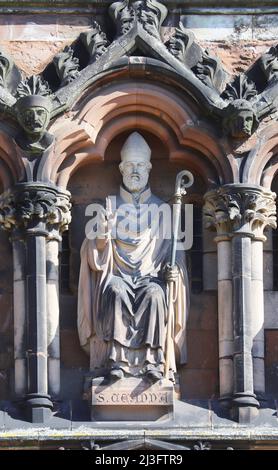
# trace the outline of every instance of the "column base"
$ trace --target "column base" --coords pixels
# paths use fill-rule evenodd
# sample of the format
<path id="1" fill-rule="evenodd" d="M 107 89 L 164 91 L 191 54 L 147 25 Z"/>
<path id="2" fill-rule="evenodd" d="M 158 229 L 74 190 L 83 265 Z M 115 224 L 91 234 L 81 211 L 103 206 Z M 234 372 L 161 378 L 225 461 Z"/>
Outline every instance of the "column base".
<path id="1" fill-rule="evenodd" d="M 258 410 L 260 405 L 254 394 L 250 393 L 246 393 L 238 393 L 234 394 L 231 404 L 232 405 L 231 412 L 231 417 L 239 423 L 242 424 L 249 424 L 257 417 L 259 412 Z"/>
<path id="2" fill-rule="evenodd" d="M 30 394 L 26 395 L 25 400 L 25 411 L 26 417 L 30 422 L 35 423 L 45 423 L 51 418 L 52 414 L 53 404 L 51 400 L 49 395 L 38 394 Z"/>

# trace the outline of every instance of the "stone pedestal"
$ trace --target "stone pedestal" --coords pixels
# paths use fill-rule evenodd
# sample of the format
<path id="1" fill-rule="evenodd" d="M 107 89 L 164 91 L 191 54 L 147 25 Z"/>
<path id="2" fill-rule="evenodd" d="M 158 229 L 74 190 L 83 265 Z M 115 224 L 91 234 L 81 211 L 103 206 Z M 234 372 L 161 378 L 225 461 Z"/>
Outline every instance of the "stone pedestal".
<path id="1" fill-rule="evenodd" d="M 87 397 L 90 401 L 91 405 L 91 415 L 92 421 L 154 421 L 172 418 L 174 409 L 174 385 L 169 381 L 164 379 L 154 384 L 149 383 L 139 378 L 126 378 L 111 384 L 106 383 L 103 378 L 92 379 L 92 385 Z"/>

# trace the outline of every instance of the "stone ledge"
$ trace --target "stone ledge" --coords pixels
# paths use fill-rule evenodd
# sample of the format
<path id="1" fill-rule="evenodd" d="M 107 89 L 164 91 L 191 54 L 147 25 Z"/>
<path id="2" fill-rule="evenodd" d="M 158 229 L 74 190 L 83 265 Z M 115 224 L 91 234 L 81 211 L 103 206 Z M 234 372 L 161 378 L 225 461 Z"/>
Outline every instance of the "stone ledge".
<path id="1" fill-rule="evenodd" d="M 43 441 L 50 440 L 57 441 L 63 439 L 64 441 L 69 440 L 77 440 L 92 439 L 110 441 L 122 439 L 131 439 L 148 438 L 172 441 L 191 440 L 228 441 L 275 441 L 278 445 L 278 431 L 276 428 L 258 427 L 256 429 L 244 426 L 243 429 L 232 430 L 230 429 L 223 430 L 199 429 L 190 430 L 164 427 L 158 430 L 137 430 L 126 427 L 121 429 L 114 427 L 113 429 L 90 427 L 81 424 L 80 427 L 73 430 L 36 428 L 32 427 L 25 429 L 17 429 L 10 431 L 0 432 L 0 443 L 4 441 L 9 442 L 25 439 L 23 441 Z"/>
<path id="2" fill-rule="evenodd" d="M 161 437 L 167 439 L 203 438 L 210 439 L 225 439 L 223 438 L 258 440 L 278 439 L 277 403 L 273 400 L 266 402 L 265 407 L 260 409 L 258 417 L 249 425 L 241 425 L 230 419 L 228 410 L 220 406 L 218 400 L 190 400 L 184 401 L 176 400 L 175 405 L 174 417 L 162 422 L 124 421 L 120 423 L 116 422 L 90 422 L 90 413 L 74 417 L 74 403 L 69 404 L 70 413 L 65 413 L 61 406 L 45 425 L 35 424 L 22 420 L 16 412 L 12 405 L 7 402 L 2 402 L 2 411 L 0 411 L 0 441 L 6 438 L 16 439 L 34 437 L 34 433 L 44 439 L 64 437 L 70 439 L 98 436 L 111 439 L 126 435 L 133 437 L 145 435 Z"/>
<path id="3" fill-rule="evenodd" d="M 217 0 L 169 0 L 161 2 L 167 5 L 168 8 L 174 10 L 178 7 L 179 13 L 212 14 L 268 14 L 272 14 L 277 12 L 278 0 L 267 0 L 263 1 L 255 0 L 249 0 L 247 7 L 245 0 L 222 0 L 221 3 Z M 26 14 L 30 13 L 35 14 L 49 13 L 56 14 L 60 13 L 77 14 L 90 14 L 96 10 L 100 11 L 102 8 L 106 8 L 113 1 L 109 0 L 38 0 L 34 1 L 26 0 L 17 1 L 11 0 L 0 1 L 0 13 L 9 14 L 16 14 L 14 13 Z"/>

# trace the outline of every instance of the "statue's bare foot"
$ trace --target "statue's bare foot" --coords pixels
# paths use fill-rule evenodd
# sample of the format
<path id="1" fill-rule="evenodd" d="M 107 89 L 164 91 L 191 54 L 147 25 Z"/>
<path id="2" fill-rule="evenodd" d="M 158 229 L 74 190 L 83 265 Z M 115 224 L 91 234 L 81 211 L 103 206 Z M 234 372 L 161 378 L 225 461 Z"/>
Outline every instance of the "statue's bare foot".
<path id="1" fill-rule="evenodd" d="M 145 375 L 145 376 L 150 382 L 154 383 L 162 379 L 163 377 L 162 372 L 155 370 L 149 370 Z"/>
<path id="2" fill-rule="evenodd" d="M 109 379 L 114 382 L 124 378 L 124 372 L 120 369 L 112 369 L 109 374 Z"/>

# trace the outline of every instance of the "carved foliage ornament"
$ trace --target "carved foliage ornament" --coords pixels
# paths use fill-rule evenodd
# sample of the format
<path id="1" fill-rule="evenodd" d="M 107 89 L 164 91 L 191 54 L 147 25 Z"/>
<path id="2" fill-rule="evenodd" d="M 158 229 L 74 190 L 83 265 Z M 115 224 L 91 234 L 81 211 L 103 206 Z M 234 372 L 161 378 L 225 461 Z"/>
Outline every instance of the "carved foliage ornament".
<path id="1" fill-rule="evenodd" d="M 78 98 L 84 89 L 84 80 L 80 79 L 81 87 L 78 81 L 83 69 L 88 69 L 84 73 L 85 83 L 91 83 L 94 76 L 103 71 L 104 63 L 97 64 L 98 59 L 111 48 L 111 54 L 107 53 L 107 63 L 105 69 L 117 61 L 121 55 L 129 55 L 134 53 L 134 39 L 141 35 L 141 39 L 145 43 L 144 56 L 149 45 L 150 57 L 154 57 L 154 50 L 159 50 L 160 57 L 164 53 L 162 60 L 182 75 L 181 63 L 187 69 L 185 75 L 188 76 L 188 70 L 192 70 L 192 84 L 199 96 L 203 97 L 202 102 L 217 121 L 221 121 L 224 134 L 236 139 L 246 139 L 256 130 L 262 118 L 278 109 L 278 94 L 276 90 L 278 70 L 278 46 L 274 46 L 266 53 L 244 74 L 238 76 L 224 89 L 227 75 L 218 58 L 211 55 L 209 51 L 203 51 L 194 39 L 194 35 L 180 22 L 179 27 L 174 29 L 174 34 L 163 45 L 160 33 L 162 24 L 168 13 L 167 7 L 156 0 L 123 0 L 112 3 L 108 9 L 110 16 L 115 24 L 116 32 L 111 45 L 101 26 L 94 21 L 91 29 L 81 34 L 73 44 L 57 54 L 40 76 L 34 76 L 20 82 L 20 73 L 6 54 L 0 51 L 0 104 L 2 108 L 12 113 L 15 108 L 19 116 L 19 124 L 30 140 L 38 140 L 38 134 L 43 135 L 49 122 L 46 115 L 50 109 L 53 115 L 68 109 L 74 97 Z M 31 119 L 32 112 L 28 111 L 26 119 L 20 118 L 20 106 L 14 104 L 17 98 L 18 102 L 24 96 L 45 96 L 52 97 L 53 106 L 46 106 L 43 120 L 36 115 Z M 14 97 L 6 84 L 12 74 L 16 85 L 11 92 L 18 86 Z M 132 30 L 132 34 L 126 38 L 124 49 L 118 39 Z M 167 50 L 175 57 L 180 64 L 172 60 Z M 40 139 L 39 149 L 46 148 Z M 264 76 L 264 80 L 256 78 L 259 73 Z M 150 36 L 142 35 L 142 28 Z M 213 89 L 214 94 L 213 101 L 210 95 Z M 59 94 L 61 88 L 65 90 Z M 252 77 L 253 83 L 248 77 Z"/>
<path id="2" fill-rule="evenodd" d="M 227 74 L 224 70 L 221 62 L 218 58 L 210 54 L 211 53 L 207 50 L 202 51 L 202 58 L 193 69 L 192 69 L 199 80 L 209 87 L 214 88 L 218 90 L 221 90 L 225 81 Z"/>
<path id="3" fill-rule="evenodd" d="M 63 194 L 45 189 L 32 188 L 28 189 L 23 188 L 23 191 L 9 192 L 4 193 L 0 199 L 0 223 L 3 228 L 10 230 L 14 228 L 19 228 L 28 227 L 29 223 L 33 221 L 41 221 L 51 225 L 58 225 L 61 232 L 67 229 L 71 220 L 69 196 L 67 194 Z"/>
<path id="4" fill-rule="evenodd" d="M 91 29 L 88 31 L 80 34 L 80 39 L 88 52 L 90 58 L 89 63 L 92 63 L 97 60 L 101 57 L 103 53 L 105 53 L 110 43 L 108 40 L 106 35 L 104 31 L 102 31 L 101 26 L 95 21 L 94 21 Z"/>
<path id="5" fill-rule="evenodd" d="M 93 440 L 80 442 L 80 446 L 82 450 L 91 450 L 95 451 L 102 450 L 130 450 L 147 449 L 172 451 L 176 451 L 177 456 L 176 463 L 180 462 L 180 456 L 178 455 L 178 451 L 205 451 L 214 450 L 213 443 L 205 441 L 198 441 L 195 443 L 186 441 L 182 441 L 182 444 L 173 442 L 163 441 L 159 439 L 151 439 L 147 437 L 140 439 L 128 439 L 111 443 L 113 444 L 104 445 Z M 159 462 L 167 463 L 169 455 L 165 455 L 159 456 L 164 458 L 160 458 Z M 232 446 L 226 447 L 225 443 L 221 446 L 221 450 L 234 450 Z M 70 450 L 70 447 L 59 446 L 57 450 Z M 101 463 L 105 463 L 105 457 L 103 461 L 103 458 Z"/>
<path id="6" fill-rule="evenodd" d="M 185 64 L 187 55 L 190 51 L 192 45 L 194 41 L 194 36 L 192 32 L 187 30 L 180 21 L 179 28 L 175 28 L 173 35 L 165 42 L 165 45 L 171 54 L 175 57 L 180 61 Z"/>
<path id="7" fill-rule="evenodd" d="M 12 61 L 4 52 L 0 50 L 0 85 L 4 87 L 8 86 L 7 85 L 7 79 L 11 71 L 12 67 Z"/>
<path id="8" fill-rule="evenodd" d="M 49 96 L 51 93 L 48 83 L 39 76 L 32 76 L 28 78 L 25 78 L 27 79 L 21 81 L 18 86 L 16 92 L 16 96 L 18 99 L 24 97 L 32 95 Z"/>
<path id="9" fill-rule="evenodd" d="M 71 47 L 67 46 L 64 50 L 56 55 L 53 60 L 54 65 L 58 76 L 60 80 L 60 86 L 62 87 L 66 85 L 75 79 L 79 74 L 79 62 L 78 58 L 73 56 L 74 51 Z"/>
<path id="10" fill-rule="evenodd" d="M 159 38 L 160 38 L 160 28 L 167 15 L 168 11 L 165 5 L 155 0 L 139 0 L 135 1 L 123 0 L 125 1 L 115 2 L 109 7 L 109 13 L 115 24 L 117 32 L 117 36 L 120 36 L 129 32 L 134 25 L 136 21 L 141 24 L 148 33 Z"/>
<path id="11" fill-rule="evenodd" d="M 260 59 L 259 58 L 259 63 L 260 67 L 264 74 L 267 80 L 267 81 L 272 82 L 272 81 L 277 79 L 278 75 L 278 45 L 277 45 L 270 48 L 269 51 L 262 55 Z"/>
<path id="12" fill-rule="evenodd" d="M 275 205 L 276 194 L 270 191 L 258 188 L 242 187 L 239 186 L 235 187 L 224 186 L 216 190 L 210 192 L 206 194 L 205 199 L 204 214 L 205 224 L 208 229 L 217 230 L 218 234 L 237 232 L 243 231 L 255 236 L 263 236 L 264 229 L 268 226 L 272 228 L 276 228 L 276 203 Z"/>

